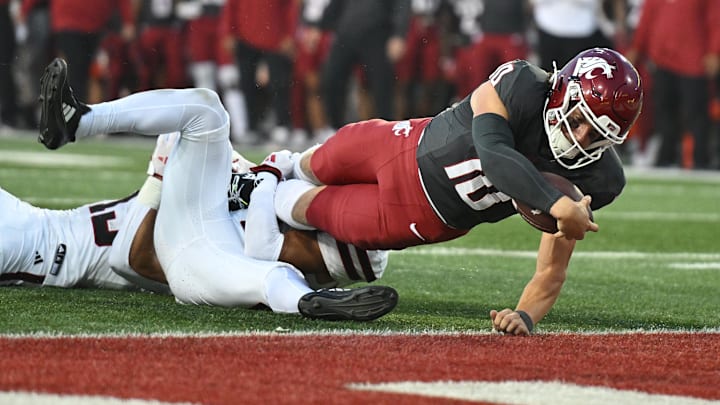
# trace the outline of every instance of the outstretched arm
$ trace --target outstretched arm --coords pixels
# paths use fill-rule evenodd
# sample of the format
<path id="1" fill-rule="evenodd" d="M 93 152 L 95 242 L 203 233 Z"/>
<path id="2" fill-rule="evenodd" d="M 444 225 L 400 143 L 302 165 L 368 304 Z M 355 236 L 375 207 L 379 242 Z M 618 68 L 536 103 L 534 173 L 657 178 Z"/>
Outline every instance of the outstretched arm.
<path id="1" fill-rule="evenodd" d="M 490 315 L 493 322 L 493 329 L 515 335 L 527 335 L 531 333 L 532 326 L 540 322 L 550 310 L 558 298 L 565 280 L 569 261 L 576 242 L 572 240 L 555 237 L 551 234 L 543 233 L 540 244 L 536 265 L 536 271 L 533 277 L 526 286 L 519 300 L 515 310 L 507 309 L 501 311 L 491 310 Z M 526 314 L 530 323 L 523 319 L 522 313 Z"/>

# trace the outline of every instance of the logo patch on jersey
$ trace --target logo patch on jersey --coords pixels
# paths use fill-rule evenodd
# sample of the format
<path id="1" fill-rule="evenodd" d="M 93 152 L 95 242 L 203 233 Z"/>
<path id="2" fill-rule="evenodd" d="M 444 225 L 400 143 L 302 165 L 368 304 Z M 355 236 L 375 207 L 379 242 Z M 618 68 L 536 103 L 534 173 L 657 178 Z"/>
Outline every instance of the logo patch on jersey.
<path id="1" fill-rule="evenodd" d="M 612 66 L 604 59 L 600 57 L 586 57 L 584 58 L 579 58 L 578 62 L 576 63 L 573 75 L 579 77 L 584 75 L 587 80 L 593 79 L 598 76 L 593 73 L 597 68 L 602 70 L 601 74 L 605 75 L 607 79 L 613 78 L 613 74 L 612 70 L 616 69 L 616 67 Z"/>
<path id="2" fill-rule="evenodd" d="M 426 241 L 426 239 L 421 235 L 417 229 L 417 224 L 414 222 L 409 225 L 410 231 L 422 241 Z"/>
<path id="3" fill-rule="evenodd" d="M 400 137 L 400 136 L 404 136 L 405 138 L 409 137 L 412 127 L 410 123 L 410 121 L 406 120 L 405 121 L 401 121 L 396 123 L 393 127 L 392 129 L 394 133 L 394 135 Z"/>
<path id="4" fill-rule="evenodd" d="M 38 251 L 35 252 L 34 265 L 36 265 L 41 263 L 44 261 L 42 257 Z"/>
<path id="5" fill-rule="evenodd" d="M 58 274 L 65 259 L 66 253 L 66 245 L 62 243 L 58 245 L 54 258 L 53 264 L 49 273 L 51 275 L 55 276 Z"/>

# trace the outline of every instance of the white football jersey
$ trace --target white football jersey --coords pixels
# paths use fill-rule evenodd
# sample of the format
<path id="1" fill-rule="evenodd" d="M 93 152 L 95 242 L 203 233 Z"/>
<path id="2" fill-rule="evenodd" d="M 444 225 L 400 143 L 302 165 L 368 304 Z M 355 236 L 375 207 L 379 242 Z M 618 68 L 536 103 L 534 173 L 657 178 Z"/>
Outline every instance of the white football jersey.
<path id="1" fill-rule="evenodd" d="M 0 188 L 0 285 L 31 284 L 64 287 L 87 287 L 121 289 L 137 289 L 133 285 L 110 270 L 108 259 L 110 247 L 133 195 L 121 200 L 99 202 L 68 210 L 52 210 L 35 207 L 21 200 Z"/>

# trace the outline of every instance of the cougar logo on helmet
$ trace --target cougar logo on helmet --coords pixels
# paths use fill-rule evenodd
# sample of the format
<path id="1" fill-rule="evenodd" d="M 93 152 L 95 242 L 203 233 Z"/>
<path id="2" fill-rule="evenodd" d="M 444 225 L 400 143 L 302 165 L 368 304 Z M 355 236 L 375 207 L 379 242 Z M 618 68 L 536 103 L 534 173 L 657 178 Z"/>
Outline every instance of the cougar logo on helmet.
<path id="1" fill-rule="evenodd" d="M 598 76 L 592 73 L 596 69 L 602 69 L 602 74 L 608 79 L 613 78 L 613 71 L 617 67 L 612 66 L 604 59 L 600 57 L 580 57 L 577 62 L 572 76 L 585 76 L 586 79 L 593 79 Z"/>

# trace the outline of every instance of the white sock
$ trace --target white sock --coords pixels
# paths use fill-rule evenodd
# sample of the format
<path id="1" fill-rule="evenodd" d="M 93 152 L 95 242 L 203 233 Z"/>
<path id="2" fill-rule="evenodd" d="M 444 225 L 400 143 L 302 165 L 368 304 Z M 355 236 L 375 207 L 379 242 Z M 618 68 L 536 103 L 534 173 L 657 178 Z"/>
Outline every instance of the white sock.
<path id="1" fill-rule="evenodd" d="M 298 304 L 301 297 L 308 293 L 313 291 L 309 287 L 304 279 L 292 268 L 283 266 L 274 268 L 267 276 L 265 280 L 265 291 L 267 304 L 275 313 L 299 313 Z"/>
<path id="2" fill-rule="evenodd" d="M 290 179 L 279 183 L 275 193 L 275 209 L 277 217 L 287 224 L 296 229 L 305 230 L 316 230 L 314 227 L 300 223 L 292 218 L 292 211 L 296 203 L 304 193 L 316 187 L 314 184 L 298 179 Z"/>

